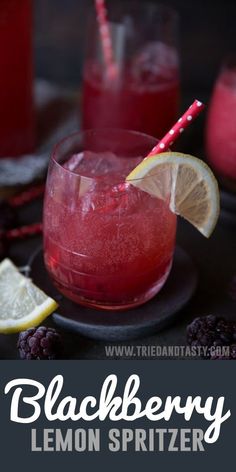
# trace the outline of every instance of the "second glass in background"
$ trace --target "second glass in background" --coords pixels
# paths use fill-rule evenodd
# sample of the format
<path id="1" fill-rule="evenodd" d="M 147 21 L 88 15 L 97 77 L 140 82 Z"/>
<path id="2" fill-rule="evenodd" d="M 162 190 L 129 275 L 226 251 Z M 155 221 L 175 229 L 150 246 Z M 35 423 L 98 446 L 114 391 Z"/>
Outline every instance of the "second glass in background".
<path id="1" fill-rule="evenodd" d="M 163 136 L 176 120 L 179 106 L 180 93 L 179 86 L 179 58 L 177 45 L 178 39 L 178 16 L 175 11 L 168 7 L 149 3 L 141 4 L 137 2 L 126 3 L 120 5 L 118 1 L 107 2 L 114 58 L 119 70 L 118 78 L 110 81 L 107 76 L 104 62 L 99 31 L 95 14 L 89 30 L 87 42 L 87 54 L 84 67 L 83 78 L 82 123 L 83 129 L 110 127 L 116 127 L 137 130 L 159 138 Z"/>
<path id="2" fill-rule="evenodd" d="M 232 190 L 236 191 L 236 56 L 231 56 L 224 64 L 216 81 L 212 95 L 209 108 L 206 131 L 206 153 L 210 164 L 221 180 L 224 186 Z"/>

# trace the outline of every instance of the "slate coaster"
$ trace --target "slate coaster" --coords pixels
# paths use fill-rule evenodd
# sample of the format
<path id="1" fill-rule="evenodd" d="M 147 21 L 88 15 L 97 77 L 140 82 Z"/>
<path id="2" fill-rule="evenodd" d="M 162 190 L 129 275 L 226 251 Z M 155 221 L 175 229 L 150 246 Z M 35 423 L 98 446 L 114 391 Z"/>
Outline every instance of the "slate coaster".
<path id="1" fill-rule="evenodd" d="M 197 286 L 197 273 L 191 259 L 183 249 L 177 246 L 176 249 L 172 269 L 169 277 L 165 285 L 162 289 L 152 300 L 141 306 L 121 312 L 112 312 L 92 309 L 78 305 L 67 299 L 59 293 L 52 283 L 48 275 L 44 266 L 42 248 L 38 249 L 29 262 L 31 269 L 29 274 L 35 283 L 48 294 L 57 300 L 60 305 L 57 311 L 53 316 L 54 321 L 62 327 L 79 333 L 80 334 L 93 339 L 107 341 L 125 341 L 145 336 L 160 330 L 173 321 L 178 317 L 178 313 L 186 304 L 191 298 Z"/>

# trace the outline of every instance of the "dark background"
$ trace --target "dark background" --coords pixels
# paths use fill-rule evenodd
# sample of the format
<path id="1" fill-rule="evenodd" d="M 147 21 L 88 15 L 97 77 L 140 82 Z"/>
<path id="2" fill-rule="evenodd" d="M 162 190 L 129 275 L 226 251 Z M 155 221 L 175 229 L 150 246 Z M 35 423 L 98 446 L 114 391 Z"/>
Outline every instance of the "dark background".
<path id="1" fill-rule="evenodd" d="M 162 3 L 173 7 L 180 13 L 180 45 L 182 73 L 182 90 L 184 96 L 193 94 L 203 99 L 208 99 L 215 78 L 224 57 L 231 51 L 235 51 L 236 41 L 235 25 L 236 21 L 236 0 L 172 0 L 168 1 L 162 0 Z M 88 15 L 93 6 L 93 0 L 35 0 L 36 39 L 36 72 L 38 76 L 51 79 L 67 86 L 71 85 L 77 86 L 81 79 L 81 68 L 83 60 Z M 126 4 L 130 0 L 119 0 Z M 107 0 L 108 7 L 112 0 Z M 138 0 L 144 4 L 146 0 Z"/>

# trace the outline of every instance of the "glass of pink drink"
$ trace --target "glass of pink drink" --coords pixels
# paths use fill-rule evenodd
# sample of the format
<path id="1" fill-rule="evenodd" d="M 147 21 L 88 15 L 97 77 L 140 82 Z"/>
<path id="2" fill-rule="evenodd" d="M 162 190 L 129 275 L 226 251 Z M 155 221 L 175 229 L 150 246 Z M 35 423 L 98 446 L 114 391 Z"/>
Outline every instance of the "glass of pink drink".
<path id="1" fill-rule="evenodd" d="M 1 0 L 0 5 L 0 111 L 0 157 L 16 156 L 33 151 L 35 142 L 35 121 L 33 101 L 33 75 L 32 52 L 32 0 Z"/>
<path id="2" fill-rule="evenodd" d="M 206 151 L 209 162 L 217 173 L 220 178 L 221 176 L 222 183 L 231 189 L 236 191 L 236 57 L 230 59 L 223 67 L 216 82 L 213 92 L 210 104 L 207 122 L 206 133 Z"/>
<path id="3" fill-rule="evenodd" d="M 101 40 L 96 17 L 90 26 L 87 43 L 87 54 L 83 74 L 82 121 L 83 129 L 113 127 L 137 130 L 158 137 L 163 136 L 175 121 L 177 117 L 180 93 L 179 88 L 179 59 L 177 47 L 178 25 L 178 17 L 175 11 L 170 8 L 149 3 L 131 2 L 130 4 L 114 1 L 108 4 L 108 13 L 114 59 L 118 69 L 118 75 L 110 81 L 108 76 L 101 45 Z"/>
<path id="4" fill-rule="evenodd" d="M 169 209 L 169 202 L 155 198 L 133 186 L 124 184 L 125 178 L 134 167 L 146 156 L 156 143 L 155 139 L 140 133 L 122 130 L 92 130 L 70 136 L 57 145 L 53 152 L 49 167 L 44 207 L 44 255 L 46 267 L 57 288 L 66 296 L 83 305 L 112 310 L 120 310 L 142 304 L 157 294 L 165 282 L 170 272 L 175 244 L 176 226 L 176 217 Z"/>

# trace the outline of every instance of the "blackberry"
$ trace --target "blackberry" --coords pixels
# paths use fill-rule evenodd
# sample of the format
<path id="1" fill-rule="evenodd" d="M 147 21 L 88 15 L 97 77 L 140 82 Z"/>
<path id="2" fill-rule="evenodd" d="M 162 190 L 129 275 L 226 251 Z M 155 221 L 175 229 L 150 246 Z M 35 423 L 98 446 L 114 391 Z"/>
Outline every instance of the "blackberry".
<path id="1" fill-rule="evenodd" d="M 187 341 L 190 346 L 204 347 L 219 346 L 227 346 L 235 344 L 236 339 L 236 324 L 232 322 L 213 315 L 209 315 L 204 317 L 199 317 L 193 320 L 193 321 L 187 328 Z"/>
<path id="2" fill-rule="evenodd" d="M 217 351 L 213 354 L 211 356 L 211 360 L 236 360 L 236 344 L 229 346 L 229 352 L 226 354 L 218 354 Z"/>
<path id="3" fill-rule="evenodd" d="M 54 329 L 49 327 L 41 326 L 37 328 L 31 328 L 25 331 L 20 333 L 17 344 L 17 346 L 19 353 L 21 359 L 32 360 L 51 360 L 55 359 L 59 357 L 62 351 L 62 341 L 61 337 L 58 332 Z"/>

